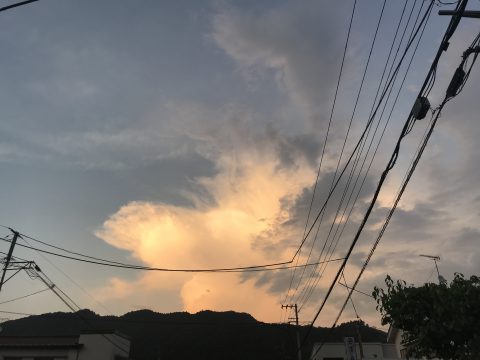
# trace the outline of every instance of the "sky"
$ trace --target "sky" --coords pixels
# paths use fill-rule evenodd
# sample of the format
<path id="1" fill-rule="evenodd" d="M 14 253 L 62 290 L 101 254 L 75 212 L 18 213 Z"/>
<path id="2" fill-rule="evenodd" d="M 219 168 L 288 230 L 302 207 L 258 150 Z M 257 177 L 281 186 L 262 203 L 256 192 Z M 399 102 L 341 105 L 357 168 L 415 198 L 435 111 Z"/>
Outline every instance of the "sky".
<path id="1" fill-rule="evenodd" d="M 210 268 L 245 266 L 290 260 L 301 242 L 307 220 L 310 227 L 331 186 L 337 164 L 344 165 L 365 126 L 405 2 L 387 0 L 357 106 L 356 99 L 384 1 L 357 1 L 333 115 L 329 121 L 354 1 L 210 1 L 44 0 L 0 14 L 0 65 L 4 72 L 0 84 L 0 201 L 0 223 L 35 238 L 77 252 L 118 261 L 167 268 Z M 433 262 L 419 254 L 440 255 L 439 270 L 447 280 L 456 272 L 479 275 L 480 194 L 478 103 L 480 72 L 475 67 L 462 93 L 447 104 L 419 166 L 358 288 L 369 294 L 388 275 L 415 285 L 437 280 Z M 281 310 L 281 303 L 299 303 L 301 322 L 312 320 L 340 263 L 333 262 L 313 273 L 311 268 L 266 272 L 218 274 L 145 272 L 79 263 L 17 247 L 14 254 L 37 262 L 46 275 L 81 306 L 103 314 L 119 314 L 145 308 L 160 312 L 214 310 L 247 312 L 263 322 L 282 322 L 290 315 Z M 344 257 L 437 49 L 449 19 L 438 15 L 435 6 L 402 87 L 396 82 L 366 164 L 370 161 L 398 89 L 400 94 L 377 151 L 349 219 L 334 219 L 348 178 L 343 176 L 325 211 L 314 243 L 316 227 L 306 242 L 298 264 L 317 261 L 324 243 L 334 258 Z M 388 178 L 373 212 L 345 270 L 347 284 L 354 280 L 384 219 L 428 122 L 419 120 L 402 145 L 398 162 Z M 439 104 L 463 52 L 479 31 L 479 21 L 464 19 L 440 62 L 430 100 L 433 108 Z M 48 291 L 35 296 L 1 305 L 4 311 L 38 313 L 68 310 Z M 0 294 L 0 302 L 42 289 L 42 284 L 21 273 L 7 283 Z M 337 284 L 316 324 L 330 326 L 347 293 L 345 288 Z M 380 317 L 371 298 L 359 293 L 352 296 L 360 317 L 374 326 L 380 326 Z M 423 1 L 407 0 L 402 25 L 412 9 L 410 29 Z M 355 319 L 355 313 L 349 305 L 340 321 Z M 469 8 L 478 9 L 479 1 L 470 1 Z M 323 152 L 317 187 L 315 180 Z M 307 213 L 313 196 L 311 216 Z"/>

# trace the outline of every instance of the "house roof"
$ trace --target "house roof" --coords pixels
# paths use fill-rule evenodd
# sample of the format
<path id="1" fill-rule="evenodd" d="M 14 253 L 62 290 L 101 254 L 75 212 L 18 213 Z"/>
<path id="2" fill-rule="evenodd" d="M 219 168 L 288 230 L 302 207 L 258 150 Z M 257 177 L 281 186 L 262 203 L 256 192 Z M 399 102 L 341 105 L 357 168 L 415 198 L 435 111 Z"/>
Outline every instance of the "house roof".
<path id="1" fill-rule="evenodd" d="M 130 341 L 131 339 L 132 338 L 127 335 L 122 333 L 117 330 L 113 329 L 108 329 L 104 330 L 83 330 L 79 333 L 82 335 L 82 334 L 89 335 L 93 335 L 97 334 L 104 335 L 109 334 L 116 335 Z"/>
<path id="2" fill-rule="evenodd" d="M 83 344 L 79 344 L 78 341 L 79 337 L 77 336 L 8 336 L 0 336 L 0 348 L 78 348 L 83 346 Z"/>

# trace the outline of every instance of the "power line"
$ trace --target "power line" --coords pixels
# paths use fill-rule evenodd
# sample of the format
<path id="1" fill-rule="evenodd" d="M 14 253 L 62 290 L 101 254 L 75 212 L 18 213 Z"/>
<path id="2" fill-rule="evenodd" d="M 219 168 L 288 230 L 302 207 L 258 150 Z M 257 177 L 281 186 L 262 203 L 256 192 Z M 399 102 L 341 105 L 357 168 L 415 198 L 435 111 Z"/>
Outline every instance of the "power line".
<path id="1" fill-rule="evenodd" d="M 387 165 L 380 178 L 379 182 L 362 221 L 353 239 L 345 257 L 332 282 L 321 304 L 312 321 L 311 325 L 308 329 L 303 342 L 303 344 L 310 334 L 314 324 L 324 307 L 340 275 L 343 271 L 348 260 L 360 236 L 374 206 L 384 182 L 389 172 L 394 166 L 396 162 L 400 148 L 401 141 L 407 134 L 413 119 L 411 115 L 409 115 L 404 125 L 401 133 L 397 141 L 395 148 Z M 430 14 L 434 4 L 434 1 L 432 0 L 427 10 L 424 15 L 420 24 L 416 31 L 417 34 Z"/>
<path id="2" fill-rule="evenodd" d="M 366 126 L 356 144 L 350 156 L 344 166 L 334 186 L 329 193 L 313 222 L 299 246 L 293 256 L 291 261 L 297 256 L 316 224 L 339 183 L 350 163 L 361 144 L 369 128 L 372 123 L 381 104 L 386 94 L 398 72 L 409 49 L 421 28 L 421 26 L 419 26 L 408 43 L 392 75 L 388 81 L 386 86 L 379 99 L 379 101 L 372 115 L 367 122 Z M 424 23 L 427 12 L 422 20 L 421 25 Z"/>
<path id="3" fill-rule="evenodd" d="M 325 138 L 322 149 L 320 160 L 313 191 L 310 203 L 302 239 L 305 235 L 307 230 L 310 217 L 320 175 L 324 157 L 326 146 L 327 144 L 336 103 L 338 92 L 342 76 L 346 54 L 350 37 L 353 21 L 355 13 L 357 0 L 355 0 L 353 5 L 348 27 L 347 35 L 344 48 L 338 77 L 329 119 L 326 133 Z M 284 302 L 284 304 L 287 300 L 288 294 L 292 287 L 295 275 L 295 269 L 294 269 L 286 295 Z M 296 264 L 297 266 L 300 258 L 300 252 L 297 258 Z M 311 251 L 306 262 L 308 263 L 310 257 Z M 315 239 L 312 244 L 312 248 L 314 247 Z M 301 281 L 301 277 L 299 281 Z"/>
<path id="4" fill-rule="evenodd" d="M 266 267 L 268 265 L 246 267 L 226 268 L 195 269 L 179 269 L 165 268 L 131 265 L 121 265 L 78 258 L 60 254 L 26 245 L 17 243 L 16 245 L 25 248 L 52 255 L 59 257 L 81 262 L 111 267 L 129 269 L 149 271 L 196 273 L 225 273 L 248 272 L 271 271 L 292 269 L 296 266 Z M 298 267 L 318 265 L 316 263 L 311 263 L 297 266 Z M 0 237 L 0 240 L 6 242 L 10 243 L 10 240 Z M 286 263 L 269 264 L 268 266 L 282 265 Z M 337 258 L 330 261 L 338 261 L 343 260 L 343 258 Z"/>
<path id="5" fill-rule="evenodd" d="M 39 251 L 36 252 L 53 267 L 72 283 L 78 288 L 85 294 L 90 297 L 93 301 L 99 305 L 104 309 L 107 310 L 107 313 L 112 313 L 112 311 L 99 301 L 77 282 L 64 271 L 47 258 L 44 254 Z M 31 245 L 24 237 L 23 239 L 30 247 Z"/>
<path id="6" fill-rule="evenodd" d="M 422 31 L 411 58 L 390 113 L 379 139 L 375 150 L 358 191 L 346 220 L 343 225 L 336 242 L 335 239 L 341 224 L 338 224 L 324 259 L 327 259 L 329 251 L 331 258 L 346 227 L 362 189 L 371 166 L 373 162 L 391 116 L 397 100 L 408 72 L 417 48 L 424 31 Z M 393 85 L 389 89 L 387 97 L 364 158 L 341 217 L 342 220 L 349 205 L 366 161 L 385 110 L 393 89 Z M 363 142 L 360 151 L 357 156 L 350 172 L 346 187 L 336 214 L 328 233 L 327 239 L 321 252 L 318 259 L 320 261 L 334 225 L 338 216 L 339 211 L 349 187 L 365 145 L 371 128 L 368 129 L 367 136 Z M 325 266 L 319 270 L 319 276 L 315 278 L 313 275 L 317 271 L 317 267 L 313 269 L 312 274 L 309 281 L 297 300 L 297 302 L 303 302 L 301 309 L 312 295 L 327 267 Z M 373 114 L 375 107 L 375 103 L 379 93 L 383 80 L 398 33 L 406 6 L 409 1 L 406 1 L 401 14 L 383 71 L 381 78 L 369 116 Z M 387 76 L 388 79 L 392 73 L 393 68 L 415 7 L 415 2 L 412 7 L 400 40 Z M 420 14 L 423 7 L 422 2 L 409 38 L 411 39 Z M 384 85 L 384 91 L 387 90 L 387 82 Z M 394 76 L 394 84 L 398 72 Z M 333 250 L 330 249 L 335 242 Z"/>
<path id="7" fill-rule="evenodd" d="M 337 246 L 338 242 L 344 231 L 349 220 L 355 204 L 359 196 L 365 182 L 367 176 L 377 152 L 382 138 L 389 122 L 394 109 L 401 91 L 412 62 L 426 26 L 427 22 L 426 21 L 414 50 L 406 71 L 398 91 L 389 115 L 386 122 L 378 143 L 371 159 L 368 167 L 365 173 L 363 180 L 357 193 L 356 197 L 345 222 L 344 223 L 342 229 L 333 249 L 330 256 L 332 256 Z M 316 282 L 318 285 L 319 278 L 322 276 L 326 269 L 326 264 L 322 271 L 320 276 Z M 397 54 L 400 47 L 403 37 L 404 33 L 405 35 L 406 26 L 404 32 L 400 41 L 399 48 L 397 48 Z M 366 156 L 364 159 L 358 176 L 360 175 L 361 169 L 362 170 L 366 160 Z M 386 108 L 386 103 L 382 111 L 380 118 L 381 119 Z M 374 137 L 376 133 L 380 122 L 380 119 L 375 130 Z M 368 153 L 373 142 L 371 142 L 367 151 L 367 155 Z M 420 11 L 415 22 L 414 28 L 417 23 Z M 312 294 L 313 288 L 309 294 L 308 299 Z M 387 98 L 389 98 L 391 93 L 391 88 Z M 410 39 L 412 38 L 413 30 L 410 35 Z M 355 184 L 359 178 L 357 177 Z M 345 213 L 348 204 L 344 211 Z M 339 228 L 338 226 L 336 232 L 337 232 Z M 352 192 L 350 196 L 353 194 L 353 189 Z M 423 2 L 420 10 L 423 6 Z M 410 19 L 411 12 L 409 17 Z M 354 185 L 355 189 L 356 184 Z M 408 19 L 407 25 L 409 21 Z"/>
<path id="8" fill-rule="evenodd" d="M 359 293 L 369 297 L 373 299 L 373 296 L 365 292 L 355 289 L 353 290 Z M 348 285 L 343 283 L 340 281 L 338 281 L 338 283 L 348 289 L 349 290 L 354 288 L 348 286 Z"/>
<path id="9" fill-rule="evenodd" d="M 19 232 L 21 236 L 49 247 L 74 255 L 83 257 L 87 259 L 91 259 L 92 261 L 85 260 L 85 262 L 89 262 L 94 264 L 107 265 L 103 263 L 110 263 L 113 267 L 126 268 L 135 268 L 141 270 L 145 270 L 189 272 L 231 272 L 242 271 L 252 269 L 257 269 L 270 268 L 274 267 L 273 270 L 283 270 L 285 267 L 278 268 L 280 266 L 293 264 L 294 258 L 288 261 L 266 264 L 245 266 L 241 267 L 232 267 L 212 269 L 168 269 L 157 267 L 151 267 L 115 261 L 97 257 L 77 252 L 45 242 L 28 235 Z M 32 247 L 30 247 L 34 250 L 57 256 L 62 256 L 60 254 Z M 69 259 L 83 261 L 77 257 L 63 256 Z M 303 267 L 304 265 L 287 266 L 286 268 L 293 269 L 297 267 Z M 14 231 L 13 229 L 5 225 L 0 225 L 2 227 Z M 23 247 L 29 247 L 24 245 L 23 245 Z"/>
<path id="10" fill-rule="evenodd" d="M 266 264 L 237 267 L 233 267 L 213 269 L 168 269 L 156 267 L 149 267 L 145 266 L 114 261 L 76 252 L 57 246 L 49 244 L 19 232 L 19 234 L 29 239 L 40 243 L 46 246 L 71 254 L 83 257 L 87 259 L 91 259 L 93 261 L 83 260 L 83 261 L 98 264 L 107 265 L 104 263 L 109 263 L 111 266 L 116 267 L 137 268 L 141 270 L 173 271 L 186 272 L 204 272 L 227 271 L 232 271 L 252 269 L 265 268 L 293 264 L 293 259 L 289 261 Z M 61 256 L 75 260 L 82 261 L 82 259 L 74 257 L 63 255 L 45 250 L 18 244 L 20 246 L 29 248 L 49 254 L 57 256 Z M 12 230 L 11 228 L 1 224 L 2 227 Z M 3 238 L 4 241 L 8 239 Z"/>
<path id="11" fill-rule="evenodd" d="M 346 257 L 337 274 L 311 324 L 304 339 L 304 343 L 308 337 L 315 321 L 318 317 L 324 306 L 337 280 L 341 270 L 343 272 L 346 263 L 363 229 L 375 203 L 379 193 L 388 173 L 394 166 L 398 156 L 401 141 L 409 132 L 415 121 L 411 112 L 405 123 L 393 153 L 381 177 L 378 185 L 369 207 L 347 253 Z M 384 224 L 378 238 L 367 259 L 369 262 L 374 250 L 385 230 L 397 204 L 411 177 L 418 163 L 432 133 L 439 116 L 446 102 L 458 94 L 459 90 L 467 82 L 465 77 L 462 83 L 456 83 L 453 90 L 451 90 L 452 82 L 447 90 L 447 94 L 444 100 L 438 108 L 437 113 L 431 125 L 428 133 L 422 144 L 421 148 L 410 171 L 399 195 L 387 218 L 387 220 Z M 452 18 L 438 50 L 435 58 L 419 93 L 419 97 L 421 96 L 428 85 L 440 58 L 441 54 L 446 50 L 449 40 L 453 34 L 461 18 L 461 15 L 466 6 L 467 0 L 465 0 L 457 6 L 458 11 L 456 16 Z M 332 331 L 342 313 L 354 289 L 351 289 L 349 294 L 334 324 Z M 364 269 L 363 267 L 353 287 L 355 288 Z M 460 68 L 464 66 L 468 56 L 464 54 L 464 58 Z M 430 12 L 434 2 L 433 0 L 430 5 Z M 317 354 L 323 344 L 316 351 Z M 477 51 L 480 51 L 480 49 L 477 44 Z M 476 41 L 480 38 L 477 36 Z"/>
<path id="12" fill-rule="evenodd" d="M 400 187 L 395 200 L 373 245 L 367 258 L 364 263 L 362 268 L 348 296 L 350 297 L 352 292 L 358 284 L 359 281 L 369 263 L 374 252 L 384 234 L 387 227 L 414 172 L 421 158 L 443 109 L 447 102 L 459 94 L 459 91 L 449 96 L 447 89 L 447 94 L 442 102 L 432 115 L 432 119 L 429 125 L 428 131 L 421 141 L 421 145 L 419 149 L 409 170 L 406 177 Z M 480 37 L 480 32 L 473 44 L 469 48 L 469 50 L 476 47 L 476 51 L 474 56 L 474 60 L 470 67 L 470 71 L 480 51 L 480 47 L 479 43 Z M 463 67 L 469 54 L 467 50 L 464 54 L 463 60 L 457 70 Z M 460 86 L 456 89 L 462 89 L 468 78 L 467 76 L 462 82 L 461 87 Z"/>
<path id="13" fill-rule="evenodd" d="M 23 296 L 18 297 L 8 300 L 0 302 L 0 306 L 1 305 L 12 302 L 26 298 L 30 297 L 37 294 L 45 292 L 49 290 L 50 290 L 50 288 L 46 288 Z"/>
<path id="14" fill-rule="evenodd" d="M 26 5 L 37 1 L 39 0 L 27 0 L 6 6 L 0 8 L 0 12 L 1 12 L 18 7 L 24 5 Z"/>
<path id="15" fill-rule="evenodd" d="M 361 184 L 346 220 L 344 223 L 341 231 L 333 249 L 330 254 L 330 259 L 333 254 L 344 231 L 352 213 L 354 207 L 359 197 L 359 196 L 378 150 L 379 146 L 392 115 L 405 81 L 419 45 L 423 35 L 427 23 L 426 21 L 418 40 L 406 70 L 389 114 L 379 140 L 377 144 L 374 152 L 366 171 Z M 358 176 L 353 187 L 354 190 L 359 179 L 360 173 L 364 165 L 367 158 L 367 154 L 363 160 Z M 387 103 L 391 93 L 392 88 L 389 92 L 386 103 L 381 112 L 380 119 L 381 119 L 386 108 Z M 379 119 L 372 138 L 373 139 L 378 129 L 380 123 Z M 322 277 L 328 264 L 325 264 L 320 276 Z M 342 220 L 350 200 L 349 199 L 342 215 Z M 372 140 L 366 153 L 368 154 L 373 141 Z M 417 23 L 420 11 L 415 22 L 414 28 Z M 339 225 L 334 233 L 334 239 L 339 227 Z M 403 34 L 400 42 L 401 43 L 403 38 Z M 397 54 L 399 49 L 397 48 Z M 353 189 L 351 195 L 353 195 Z M 423 2 L 421 8 L 423 7 Z M 412 34 L 410 34 L 411 39 Z"/>
<path id="16" fill-rule="evenodd" d="M 38 279 L 62 301 L 77 317 L 86 323 L 89 327 L 95 331 L 99 330 L 92 325 L 81 315 L 78 310 L 81 310 L 80 306 L 51 280 L 45 273 L 43 273 L 36 263 L 30 260 L 29 266 L 23 268 L 31 279 Z M 127 354 L 130 352 L 128 351 L 111 339 L 104 334 L 99 334 L 103 337 L 114 346 L 122 351 Z M 0 311 L 0 312 L 31 316 L 33 314 L 30 314 L 15 312 Z"/>
<path id="17" fill-rule="evenodd" d="M 350 297 L 351 304 L 352 306 L 357 319 L 361 319 L 360 318 L 359 316 L 352 297 Z M 347 288 L 348 290 L 348 287 L 344 272 L 342 272 L 342 276 L 344 281 Z"/>
<path id="18" fill-rule="evenodd" d="M 54 293 L 58 297 L 71 309 L 73 313 L 93 330 L 98 332 L 98 329 L 94 326 L 84 317 L 78 311 L 74 311 L 69 304 L 68 301 L 72 304 L 79 310 L 82 308 L 61 289 L 57 286 L 52 283 L 52 286 L 50 287 Z M 124 348 L 120 345 L 119 345 L 105 334 L 100 334 L 101 336 L 115 347 L 123 352 L 128 355 L 129 351 Z M 67 302 L 62 296 L 62 295 L 68 299 Z M 44 274 L 45 278 L 47 276 Z"/>
<path id="19" fill-rule="evenodd" d="M 38 314 L 25 313 L 19 312 L 14 312 L 10 311 L 0 310 L 0 313 L 12 314 L 14 315 L 31 316 L 38 316 Z"/>
<path id="20" fill-rule="evenodd" d="M 345 148 L 351 128 L 358 104 L 360 96 L 362 92 L 363 86 L 370 62 L 372 53 L 376 42 L 378 32 L 383 16 L 386 3 L 386 0 L 384 0 L 379 16 L 373 38 L 368 55 L 361 80 L 359 88 L 357 93 L 352 112 L 345 137 L 337 163 L 336 167 L 330 187 L 330 189 L 333 187 L 335 180 Z M 323 213 L 317 228 L 317 232 L 316 233 L 309 252 L 306 262 L 310 260 L 318 235 L 318 230 L 320 229 L 323 219 Z M 304 276 L 306 268 L 303 268 L 302 272 L 299 278 L 296 289 L 292 295 L 292 298 L 298 290 Z M 350 34 L 351 22 L 350 24 L 349 32 Z M 346 51 L 347 47 L 346 45 L 344 55 Z M 353 18 L 353 12 L 352 14 L 352 20 Z M 337 86 L 337 92 L 338 90 L 338 84 Z M 308 217 L 307 222 L 308 224 Z"/>

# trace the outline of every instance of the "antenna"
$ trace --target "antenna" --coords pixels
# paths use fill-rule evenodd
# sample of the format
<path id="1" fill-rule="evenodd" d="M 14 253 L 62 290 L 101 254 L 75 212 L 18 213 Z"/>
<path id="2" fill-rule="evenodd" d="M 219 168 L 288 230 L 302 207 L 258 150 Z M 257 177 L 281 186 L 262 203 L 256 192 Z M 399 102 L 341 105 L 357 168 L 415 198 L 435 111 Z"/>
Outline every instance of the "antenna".
<path id="1" fill-rule="evenodd" d="M 420 254 L 419 256 L 423 257 L 428 258 L 434 261 L 437 273 L 439 284 L 443 283 L 442 282 L 442 278 L 440 274 L 439 273 L 438 264 L 437 266 L 437 261 L 440 261 L 440 257 L 439 256 L 435 256 L 431 255 Z"/>

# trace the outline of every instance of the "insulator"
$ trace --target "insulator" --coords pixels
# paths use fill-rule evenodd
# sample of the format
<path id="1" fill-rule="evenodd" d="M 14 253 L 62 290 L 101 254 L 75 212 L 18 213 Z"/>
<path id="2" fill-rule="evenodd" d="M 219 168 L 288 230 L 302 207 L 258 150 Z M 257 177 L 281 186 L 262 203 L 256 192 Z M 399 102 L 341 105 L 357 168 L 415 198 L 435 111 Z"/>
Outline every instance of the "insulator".
<path id="1" fill-rule="evenodd" d="M 419 120 L 424 119 L 427 114 L 430 108 L 430 104 L 428 99 L 425 97 L 418 97 L 416 100 L 411 112 L 412 116 L 417 120 Z"/>
<path id="2" fill-rule="evenodd" d="M 456 96 L 465 79 L 465 71 L 460 67 L 458 68 L 457 68 L 447 89 L 446 94 L 447 98 L 450 98 Z"/>

